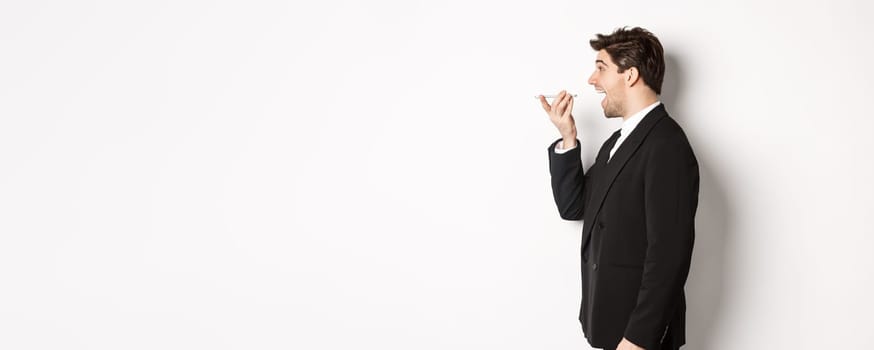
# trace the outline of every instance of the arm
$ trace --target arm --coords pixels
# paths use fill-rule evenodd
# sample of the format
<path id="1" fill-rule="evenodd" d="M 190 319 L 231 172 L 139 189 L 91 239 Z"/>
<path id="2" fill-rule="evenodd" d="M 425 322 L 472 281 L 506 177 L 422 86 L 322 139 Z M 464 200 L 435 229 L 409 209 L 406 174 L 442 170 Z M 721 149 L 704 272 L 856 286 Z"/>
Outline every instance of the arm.
<path id="1" fill-rule="evenodd" d="M 647 247 L 641 284 L 636 306 L 631 315 L 624 334 L 625 338 L 635 344 L 647 349 L 656 349 L 664 336 L 668 323 L 676 310 L 677 303 L 688 275 L 694 239 L 694 218 L 697 206 L 699 181 L 697 161 L 684 137 L 655 145 L 649 158 L 644 177 L 644 193 Z"/>
<path id="2" fill-rule="evenodd" d="M 574 119 L 571 113 L 573 106 L 573 97 L 565 91 L 560 91 L 552 105 L 548 103 L 544 96 L 540 95 L 540 101 L 545 112 L 549 115 L 551 122 L 555 125 L 562 137 L 548 147 L 551 179 L 554 199 L 558 207 L 559 213 L 562 218 L 568 220 L 582 220 L 585 186 L 585 178 L 581 160 L 579 147 L 577 147 L 577 133 Z"/>
<path id="3" fill-rule="evenodd" d="M 581 160 L 580 148 L 575 146 L 573 148 L 560 153 L 558 145 L 563 142 L 561 139 L 556 141 L 548 147 L 549 159 L 549 165 L 553 195 L 556 204 L 561 218 L 568 220 L 581 220 L 583 216 L 584 210 L 586 179 Z"/>

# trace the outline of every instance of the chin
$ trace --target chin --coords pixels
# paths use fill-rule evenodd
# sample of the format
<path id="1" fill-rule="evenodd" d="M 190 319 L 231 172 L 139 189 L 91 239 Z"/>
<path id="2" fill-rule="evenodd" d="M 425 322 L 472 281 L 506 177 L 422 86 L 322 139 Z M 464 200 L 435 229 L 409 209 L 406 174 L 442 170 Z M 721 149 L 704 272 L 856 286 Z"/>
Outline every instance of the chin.
<path id="1" fill-rule="evenodd" d="M 613 111 L 609 111 L 605 110 L 604 112 L 604 116 L 609 119 L 610 118 L 621 118 L 621 115 L 618 113 L 614 113 Z"/>

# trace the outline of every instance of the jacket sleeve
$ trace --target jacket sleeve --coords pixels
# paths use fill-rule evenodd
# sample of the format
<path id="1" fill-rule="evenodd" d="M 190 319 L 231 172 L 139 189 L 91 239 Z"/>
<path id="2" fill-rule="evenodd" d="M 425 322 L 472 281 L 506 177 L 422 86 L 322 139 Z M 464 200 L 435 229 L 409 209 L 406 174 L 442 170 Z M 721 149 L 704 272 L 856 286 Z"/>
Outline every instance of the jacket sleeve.
<path id="1" fill-rule="evenodd" d="M 689 271 L 694 239 L 694 218 L 697 207 L 699 183 L 698 165 L 691 148 L 685 138 L 667 140 L 654 145 L 644 172 L 644 196 L 646 235 L 647 245 L 642 277 L 636 305 L 630 316 L 624 335 L 631 342 L 646 349 L 657 349 L 665 334 L 670 320 L 676 311 L 681 293 Z"/>
<path id="2" fill-rule="evenodd" d="M 557 143 L 563 141 L 560 139 L 551 144 L 548 148 L 549 160 L 549 166 L 553 196 L 561 218 L 568 220 L 582 220 L 584 211 L 584 207 L 586 187 L 586 176 L 582 165 L 579 139 L 576 147 L 560 154 L 554 151 Z"/>

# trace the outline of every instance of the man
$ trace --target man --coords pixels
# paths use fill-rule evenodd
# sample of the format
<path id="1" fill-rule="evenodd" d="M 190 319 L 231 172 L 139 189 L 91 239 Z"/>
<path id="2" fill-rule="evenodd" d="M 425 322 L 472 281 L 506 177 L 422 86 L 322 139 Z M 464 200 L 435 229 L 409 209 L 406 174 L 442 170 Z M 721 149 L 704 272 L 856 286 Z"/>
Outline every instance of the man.
<path id="1" fill-rule="evenodd" d="M 622 127 L 606 140 L 589 170 L 584 172 L 575 122 L 572 114 L 573 98 L 562 90 L 550 105 L 542 95 L 539 100 L 562 137 L 549 146 L 549 164 L 554 199 L 562 219 L 583 220 L 582 245 L 582 300 L 579 319 L 587 339 L 593 347 L 607 349 L 677 349 L 685 343 L 685 305 L 684 286 L 689 270 L 694 238 L 694 219 L 697 207 L 699 183 L 697 160 L 682 129 L 669 115 L 659 100 L 665 67 L 662 45 L 653 34 L 642 28 L 621 28 L 608 35 L 599 34 L 589 44 L 597 52 L 596 69 L 587 82 L 604 95 L 601 105 L 607 118 L 623 118 Z"/>

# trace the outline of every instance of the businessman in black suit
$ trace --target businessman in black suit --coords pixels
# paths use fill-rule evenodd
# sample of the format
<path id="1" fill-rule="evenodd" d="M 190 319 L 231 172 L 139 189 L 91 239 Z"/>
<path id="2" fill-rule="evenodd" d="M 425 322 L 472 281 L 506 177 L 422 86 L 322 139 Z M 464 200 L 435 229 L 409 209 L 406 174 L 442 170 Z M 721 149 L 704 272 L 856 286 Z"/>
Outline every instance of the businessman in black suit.
<path id="1" fill-rule="evenodd" d="M 567 220 L 583 220 L 581 252 L 582 258 L 582 299 L 579 317 L 585 336 L 593 347 L 606 349 L 639 350 L 677 349 L 685 343 L 685 303 L 684 286 L 689 270 L 694 238 L 694 220 L 698 202 L 699 179 L 697 160 L 683 130 L 669 115 L 659 100 L 665 67 L 662 45 L 653 34 L 642 28 L 621 28 L 608 35 L 599 34 L 589 44 L 597 52 L 596 69 L 587 82 L 605 96 L 601 103 L 606 118 L 623 118 L 623 126 L 604 142 L 592 166 L 584 172 L 575 123 L 572 114 L 573 98 L 562 90 L 550 105 L 542 95 L 541 104 L 563 137 L 548 146 L 550 172 L 554 199 L 561 217 Z"/>

